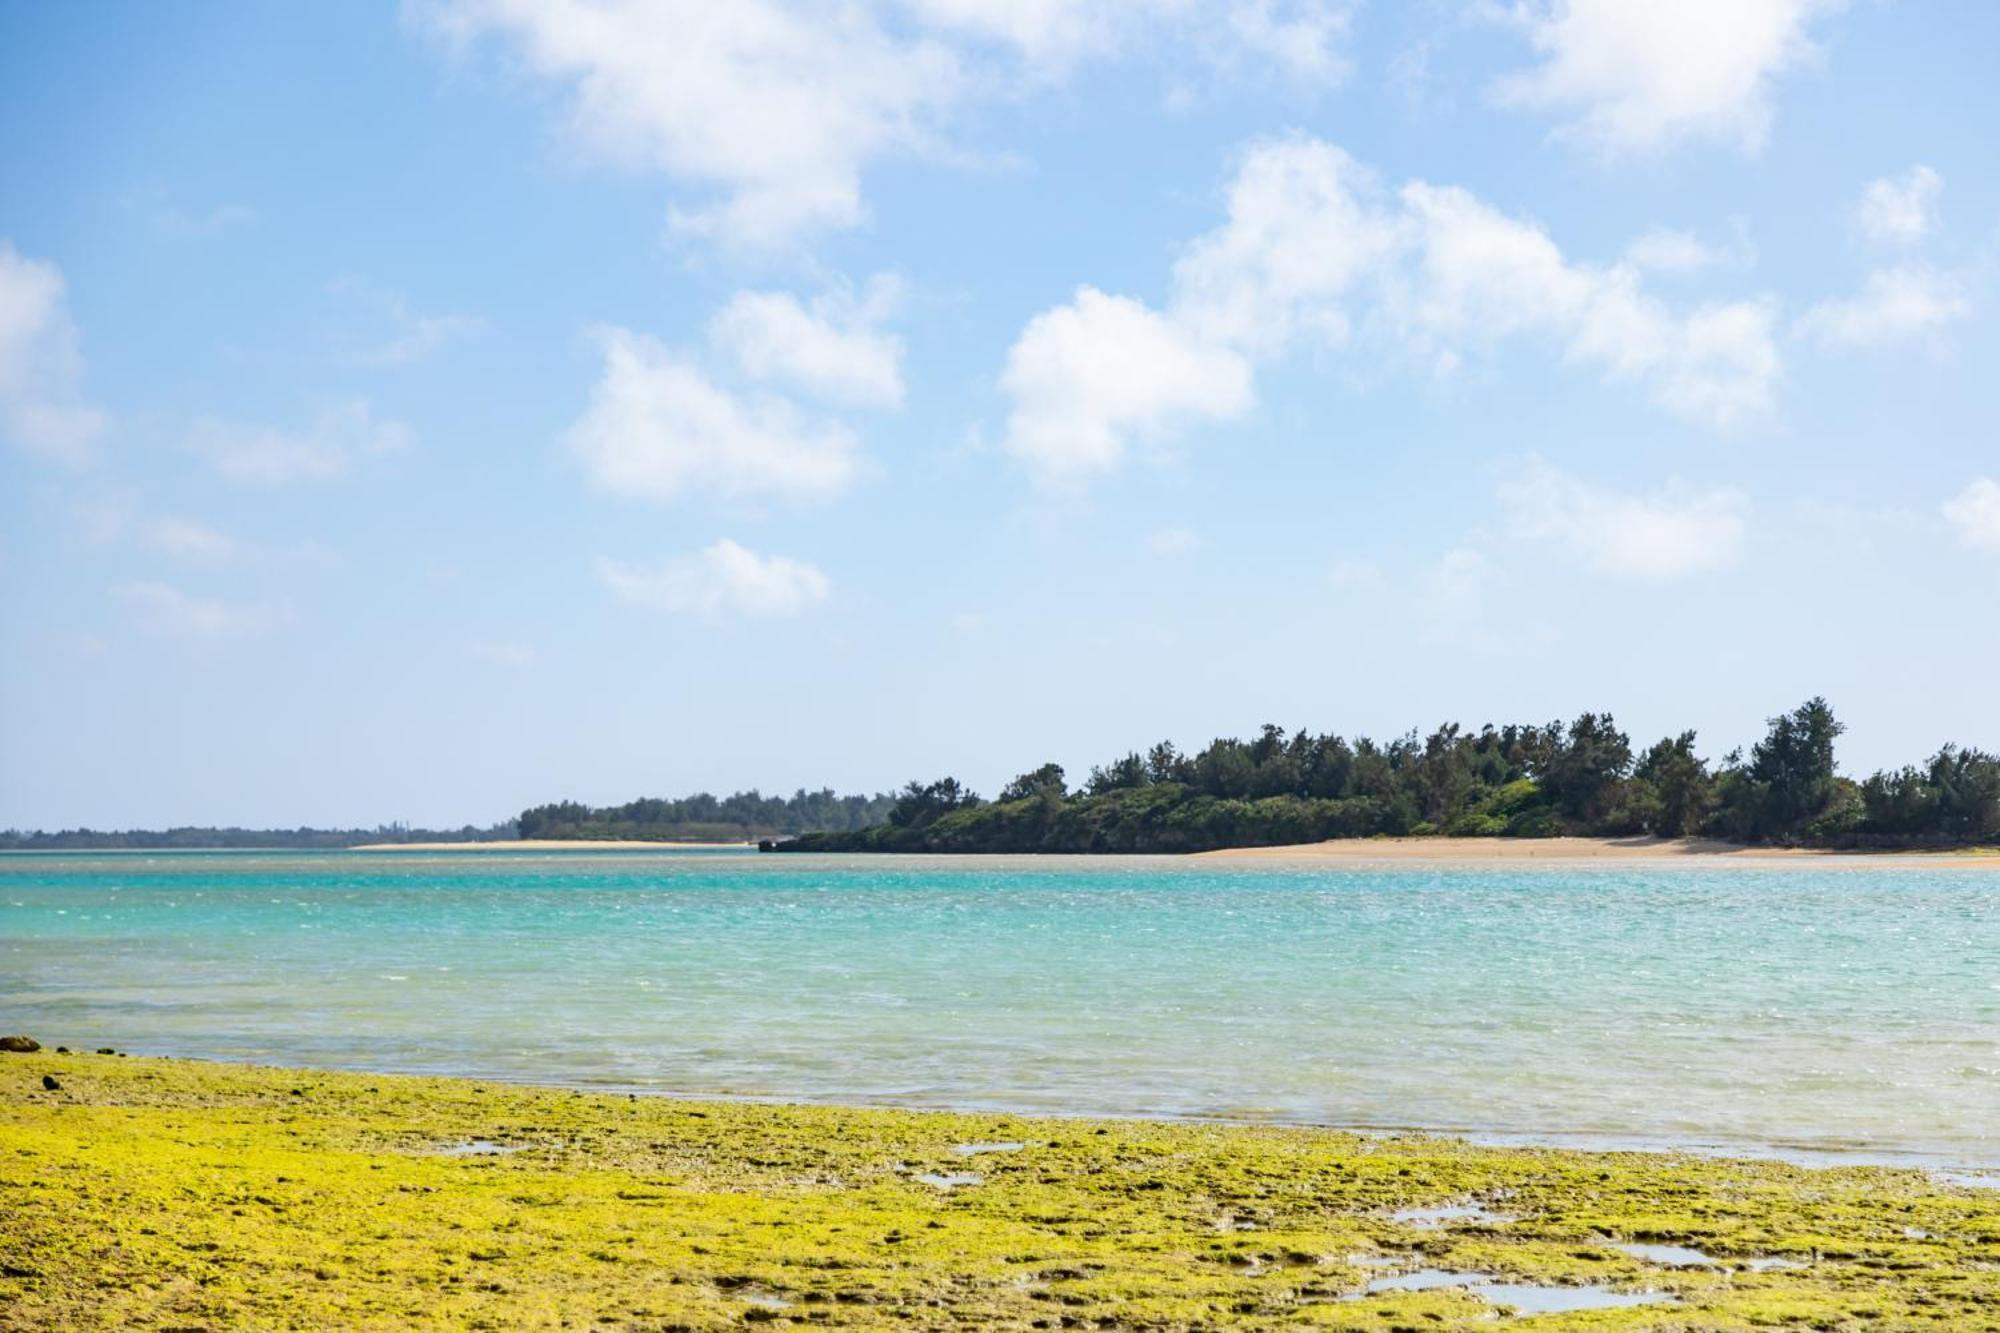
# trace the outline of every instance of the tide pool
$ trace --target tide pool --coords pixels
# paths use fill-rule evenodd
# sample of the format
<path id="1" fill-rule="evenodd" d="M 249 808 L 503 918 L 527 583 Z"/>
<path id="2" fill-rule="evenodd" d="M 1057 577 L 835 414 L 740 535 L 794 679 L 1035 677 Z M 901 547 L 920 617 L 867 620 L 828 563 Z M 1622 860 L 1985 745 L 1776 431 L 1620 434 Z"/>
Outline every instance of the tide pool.
<path id="1" fill-rule="evenodd" d="M 454 1074 L 635 1091 L 1065 1113 L 1272 1119 L 1558 1143 L 1665 1145 L 2000 1165 L 2000 874 L 1973 866 L 1810 865 L 1317 868 L 1168 860 L 827 858 L 730 852 L 283 854 L 255 852 L 0 855 L 0 1028 L 78 1047 L 329 1067 Z"/>

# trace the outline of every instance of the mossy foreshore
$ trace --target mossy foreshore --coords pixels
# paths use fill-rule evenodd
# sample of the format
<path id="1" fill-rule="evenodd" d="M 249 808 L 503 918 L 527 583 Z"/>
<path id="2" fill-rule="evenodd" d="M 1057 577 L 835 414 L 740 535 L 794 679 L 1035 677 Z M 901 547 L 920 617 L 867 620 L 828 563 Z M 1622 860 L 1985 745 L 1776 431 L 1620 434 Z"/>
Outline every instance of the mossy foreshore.
<path id="1" fill-rule="evenodd" d="M 1364 1138 L 1333 1131 L 640 1099 L 458 1081 L 42 1052 L 0 1056 L 0 1328 L 723 1328 L 774 1322 L 853 1328 L 1181 1328 L 1526 1329 L 2000 1329 L 2000 1192 L 1955 1188 L 1920 1171 L 1489 1147 L 1429 1138 Z M 1494 1282 L 1656 1293 L 1653 1305 L 1519 1317 L 1499 1284 L 1363 1294 L 1369 1283 L 1418 1269 L 1489 1275 Z M 1617 1248 L 1638 1241 L 1698 1249 L 1701 1266 L 1676 1267 Z M 1473 1204 L 1441 1218 L 1404 1210 Z"/>

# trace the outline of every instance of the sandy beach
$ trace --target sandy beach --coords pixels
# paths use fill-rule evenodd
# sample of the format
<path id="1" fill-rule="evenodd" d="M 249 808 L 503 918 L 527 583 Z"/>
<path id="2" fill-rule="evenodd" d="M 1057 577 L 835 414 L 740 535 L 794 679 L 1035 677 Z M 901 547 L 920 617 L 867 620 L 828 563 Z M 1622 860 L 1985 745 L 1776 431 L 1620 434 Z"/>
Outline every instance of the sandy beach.
<path id="1" fill-rule="evenodd" d="M 1195 859 L 1307 864 L 1434 863 L 1507 866 L 1531 862 L 1679 862 L 1691 864 L 1786 863 L 1824 867 L 1831 864 L 1924 866 L 1973 864 L 2000 868 L 2000 857 L 1989 848 L 1970 852 L 1882 853 L 1749 846 L 1709 839 L 1562 837 L 1556 838 L 1436 837 L 1342 839 L 1315 843 L 1228 849 L 1193 854 Z"/>
<path id="2" fill-rule="evenodd" d="M 510 841 L 381 843 L 357 845 L 347 850 L 362 852 L 581 852 L 630 849 L 733 850 L 753 845 L 747 842 L 696 842 L 629 840 L 534 839 L 519 839 Z"/>

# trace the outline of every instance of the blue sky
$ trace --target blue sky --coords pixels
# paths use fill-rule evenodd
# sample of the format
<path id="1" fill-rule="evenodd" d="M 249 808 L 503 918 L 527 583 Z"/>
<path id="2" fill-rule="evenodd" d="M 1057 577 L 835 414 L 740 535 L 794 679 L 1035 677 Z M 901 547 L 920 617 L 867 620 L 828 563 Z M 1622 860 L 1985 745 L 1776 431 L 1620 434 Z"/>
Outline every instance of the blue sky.
<path id="1" fill-rule="evenodd" d="M 1269 0 L 899 0 L 829 5 L 430 0 L 399 6 L 5 6 L 0 27 L 0 826 L 489 822 L 533 802 L 807 784 L 871 790 L 952 771 L 985 790 L 1049 758 L 1080 771 L 1129 748 L 1281 725 L 1388 736 L 1410 726 L 1612 711 L 1638 740 L 1693 726 L 1712 756 L 1754 739 L 1767 715 L 1823 692 L 1847 721 L 1850 770 L 1918 759 L 1948 739 L 2000 748 L 2000 382 L 1996 293 L 1999 8 L 1970 3 Z"/>

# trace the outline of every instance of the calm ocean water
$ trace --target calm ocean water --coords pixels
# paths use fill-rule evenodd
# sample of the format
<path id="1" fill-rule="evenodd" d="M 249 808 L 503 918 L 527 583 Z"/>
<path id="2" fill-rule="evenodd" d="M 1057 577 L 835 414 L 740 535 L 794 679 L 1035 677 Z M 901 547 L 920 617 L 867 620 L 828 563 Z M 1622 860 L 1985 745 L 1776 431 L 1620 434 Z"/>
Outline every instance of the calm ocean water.
<path id="1" fill-rule="evenodd" d="M 1068 1112 L 1278 1119 L 1572 1141 L 1907 1154 L 1966 1165 L 2000 1165 L 2000 874 L 1973 868 L 1283 868 L 1158 860 L 850 859 L 678 853 L 0 855 L 0 1028 L 78 1047 L 688 1093 Z"/>

